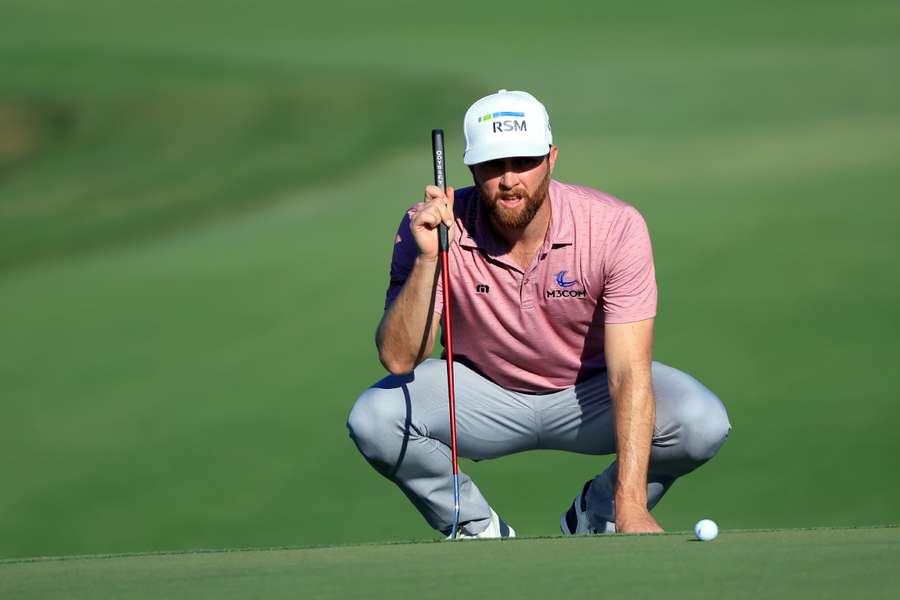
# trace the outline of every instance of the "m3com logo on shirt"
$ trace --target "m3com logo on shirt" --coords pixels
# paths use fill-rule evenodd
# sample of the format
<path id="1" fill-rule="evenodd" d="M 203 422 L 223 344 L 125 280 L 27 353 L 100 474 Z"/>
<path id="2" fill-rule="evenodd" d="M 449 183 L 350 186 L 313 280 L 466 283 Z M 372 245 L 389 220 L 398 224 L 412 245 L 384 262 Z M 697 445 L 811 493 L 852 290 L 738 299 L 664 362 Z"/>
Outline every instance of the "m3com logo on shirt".
<path id="1" fill-rule="evenodd" d="M 574 289 L 569 289 L 578 284 L 578 280 L 566 280 L 567 271 L 561 271 L 555 275 L 555 282 L 561 289 L 548 289 L 545 293 L 547 299 L 570 298 L 586 298 L 586 290 L 582 289 L 578 290 Z"/>

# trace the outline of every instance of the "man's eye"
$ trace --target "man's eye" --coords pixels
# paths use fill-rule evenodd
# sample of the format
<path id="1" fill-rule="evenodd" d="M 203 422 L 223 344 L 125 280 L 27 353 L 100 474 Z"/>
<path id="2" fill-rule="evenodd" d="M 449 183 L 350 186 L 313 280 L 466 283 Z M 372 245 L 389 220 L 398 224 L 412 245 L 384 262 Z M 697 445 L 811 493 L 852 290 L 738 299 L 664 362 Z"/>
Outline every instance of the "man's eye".
<path id="1" fill-rule="evenodd" d="M 518 170 L 529 170 L 535 167 L 539 164 L 541 157 L 518 157 L 514 163 L 514 167 Z"/>

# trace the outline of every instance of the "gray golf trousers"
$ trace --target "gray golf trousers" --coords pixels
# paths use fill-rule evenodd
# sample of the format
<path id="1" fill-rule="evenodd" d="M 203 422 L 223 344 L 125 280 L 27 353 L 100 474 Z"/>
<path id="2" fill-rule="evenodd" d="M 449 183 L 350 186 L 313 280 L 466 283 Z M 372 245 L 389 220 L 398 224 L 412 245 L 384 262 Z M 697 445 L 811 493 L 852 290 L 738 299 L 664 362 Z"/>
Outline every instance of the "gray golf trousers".
<path id="1" fill-rule="evenodd" d="M 399 486 L 432 527 L 447 534 L 452 525 L 453 497 L 446 362 L 429 358 L 408 375 L 386 377 L 364 392 L 357 400 L 349 414 L 348 429 L 359 450 L 376 470 Z M 476 460 L 495 458 L 527 450 L 550 449 L 597 455 L 615 453 L 613 411 L 605 372 L 570 388 L 556 392 L 537 395 L 508 391 L 461 364 L 454 363 L 458 456 Z M 648 508 L 653 508 L 677 477 L 688 473 L 713 457 L 728 435 L 730 424 L 722 401 L 693 377 L 655 361 L 652 367 L 652 381 L 656 403 L 656 416 L 648 475 Z M 614 492 L 618 462 L 614 462 L 592 481 L 587 494 L 588 515 L 595 530 L 614 532 L 615 515 Z M 479 533 L 489 525 L 490 506 L 472 480 L 460 472 L 460 525 L 469 534 Z"/>

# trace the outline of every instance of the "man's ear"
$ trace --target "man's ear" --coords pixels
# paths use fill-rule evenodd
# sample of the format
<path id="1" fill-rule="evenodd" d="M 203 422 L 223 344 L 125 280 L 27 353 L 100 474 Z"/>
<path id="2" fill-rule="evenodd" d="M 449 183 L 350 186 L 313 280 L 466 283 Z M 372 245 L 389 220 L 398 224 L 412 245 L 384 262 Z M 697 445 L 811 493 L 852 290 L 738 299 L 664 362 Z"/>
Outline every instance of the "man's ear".
<path id="1" fill-rule="evenodd" d="M 552 174 L 555 166 L 556 161 L 558 154 L 558 146 L 554 145 L 551 145 L 550 151 L 548 156 L 550 173 Z"/>

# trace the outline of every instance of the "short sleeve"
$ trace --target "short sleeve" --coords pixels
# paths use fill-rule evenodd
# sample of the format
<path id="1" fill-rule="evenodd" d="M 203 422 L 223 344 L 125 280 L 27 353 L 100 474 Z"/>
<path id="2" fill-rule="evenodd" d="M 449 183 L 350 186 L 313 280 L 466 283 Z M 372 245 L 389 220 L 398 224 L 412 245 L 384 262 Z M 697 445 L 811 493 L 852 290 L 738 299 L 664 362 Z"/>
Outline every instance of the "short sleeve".
<path id="1" fill-rule="evenodd" d="M 410 228 L 410 221 L 416 210 L 411 208 L 407 211 L 398 228 L 395 238 L 388 285 L 384 307 L 386 311 L 399 294 L 413 268 L 418 252 L 418 248 Z M 441 313 L 443 305 L 442 285 L 439 278 L 436 287 L 434 312 Z"/>
<path id="2" fill-rule="evenodd" d="M 635 322 L 655 317 L 657 306 L 657 288 L 651 242 L 646 223 L 638 211 L 631 206 L 627 206 L 611 228 L 604 252 L 604 269 L 605 277 L 602 295 L 604 322 L 609 324 Z"/>

